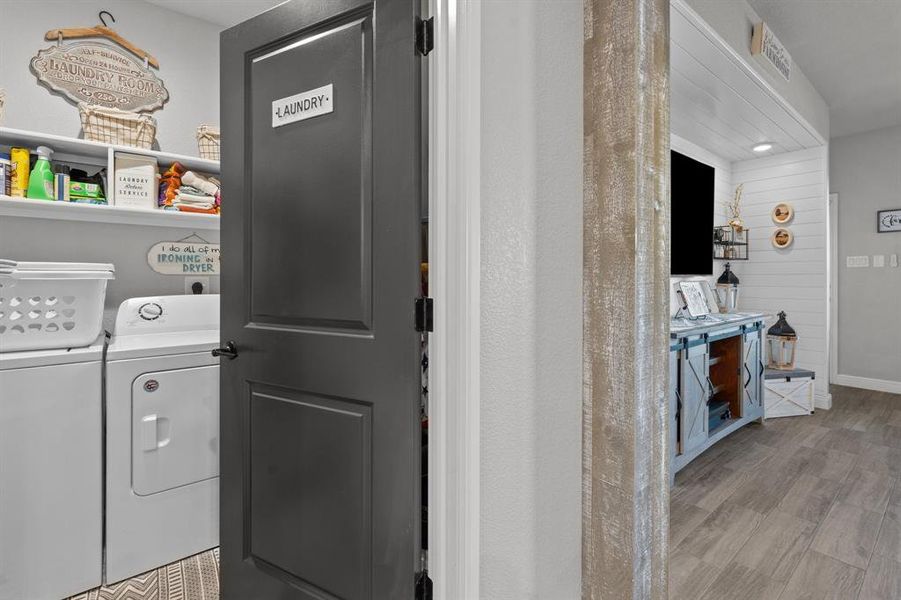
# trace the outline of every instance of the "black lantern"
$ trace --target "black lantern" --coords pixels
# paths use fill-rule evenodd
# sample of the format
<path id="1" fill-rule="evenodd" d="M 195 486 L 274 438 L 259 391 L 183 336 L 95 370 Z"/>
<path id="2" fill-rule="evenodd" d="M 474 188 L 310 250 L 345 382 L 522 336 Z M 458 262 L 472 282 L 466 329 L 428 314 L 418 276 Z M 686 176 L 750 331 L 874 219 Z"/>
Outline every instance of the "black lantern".
<path id="1" fill-rule="evenodd" d="M 786 321 L 786 313 L 782 310 L 778 315 L 778 320 L 767 332 L 767 341 L 769 349 L 769 357 L 768 366 L 773 369 L 782 370 L 794 370 L 796 349 L 798 337 L 795 331 Z"/>
<path id="2" fill-rule="evenodd" d="M 727 262 L 724 266 L 724 271 L 717 281 L 716 286 L 716 297 L 719 310 L 720 313 L 729 313 L 734 312 L 737 308 L 739 293 L 739 278 L 731 270 L 731 265 Z"/>

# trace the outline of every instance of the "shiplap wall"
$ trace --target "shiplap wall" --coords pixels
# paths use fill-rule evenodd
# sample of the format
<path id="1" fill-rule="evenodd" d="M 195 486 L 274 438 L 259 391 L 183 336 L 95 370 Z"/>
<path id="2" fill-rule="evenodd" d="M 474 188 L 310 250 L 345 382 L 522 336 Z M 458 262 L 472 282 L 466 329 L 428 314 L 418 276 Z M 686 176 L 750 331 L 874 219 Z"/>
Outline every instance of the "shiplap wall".
<path id="1" fill-rule="evenodd" d="M 728 221 L 724 202 L 731 198 L 733 190 L 731 183 L 731 166 L 729 161 L 675 134 L 671 134 L 671 149 L 715 168 L 715 178 L 714 195 L 715 199 L 714 212 L 714 225 L 723 225 Z M 722 261 L 714 261 L 712 277 L 671 277 L 670 311 L 672 315 L 677 312 L 680 305 L 675 292 L 680 281 L 706 279 L 713 285 L 722 271 Z"/>
<path id="2" fill-rule="evenodd" d="M 742 218 L 749 229 L 750 261 L 735 264 L 735 271 L 741 281 L 740 309 L 759 311 L 772 315 L 783 309 L 788 315 L 788 321 L 797 331 L 799 337 L 797 365 L 815 371 L 817 404 L 822 407 L 828 403 L 828 230 L 828 162 L 827 149 L 823 147 L 802 150 L 764 158 L 731 163 L 732 186 L 744 183 Z M 776 249 L 769 239 L 777 226 L 771 219 L 772 208 L 781 201 L 791 204 L 795 211 L 793 220 L 786 225 L 794 235 L 794 243 L 788 249 Z"/>

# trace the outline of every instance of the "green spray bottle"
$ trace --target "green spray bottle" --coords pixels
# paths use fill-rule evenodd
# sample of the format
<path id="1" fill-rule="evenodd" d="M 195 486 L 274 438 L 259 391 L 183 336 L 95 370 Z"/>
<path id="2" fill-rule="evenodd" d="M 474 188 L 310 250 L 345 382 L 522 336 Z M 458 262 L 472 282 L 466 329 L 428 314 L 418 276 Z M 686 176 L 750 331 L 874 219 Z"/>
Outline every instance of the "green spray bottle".
<path id="1" fill-rule="evenodd" d="M 54 190 L 53 185 L 54 177 L 50 161 L 52 150 L 45 146 L 38 146 L 36 150 L 39 157 L 29 177 L 29 181 L 27 195 L 28 199 L 49 200 L 54 200 Z"/>

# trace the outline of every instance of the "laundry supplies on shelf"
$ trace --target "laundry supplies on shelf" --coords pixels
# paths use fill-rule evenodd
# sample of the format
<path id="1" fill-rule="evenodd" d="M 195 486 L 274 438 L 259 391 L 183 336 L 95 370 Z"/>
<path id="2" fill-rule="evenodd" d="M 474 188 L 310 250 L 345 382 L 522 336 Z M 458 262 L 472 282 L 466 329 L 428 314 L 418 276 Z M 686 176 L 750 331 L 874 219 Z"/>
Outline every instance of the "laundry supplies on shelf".
<path id="1" fill-rule="evenodd" d="M 147 156 L 117 152 L 115 156 L 114 197 L 114 204 L 118 206 L 151 210 L 156 209 L 158 166 L 156 158 Z"/>
<path id="2" fill-rule="evenodd" d="M 212 177 L 200 175 L 192 171 L 186 171 L 180 163 L 176 162 L 160 177 L 159 204 L 161 209 L 211 214 L 218 214 L 220 210 L 220 186 L 218 180 Z"/>

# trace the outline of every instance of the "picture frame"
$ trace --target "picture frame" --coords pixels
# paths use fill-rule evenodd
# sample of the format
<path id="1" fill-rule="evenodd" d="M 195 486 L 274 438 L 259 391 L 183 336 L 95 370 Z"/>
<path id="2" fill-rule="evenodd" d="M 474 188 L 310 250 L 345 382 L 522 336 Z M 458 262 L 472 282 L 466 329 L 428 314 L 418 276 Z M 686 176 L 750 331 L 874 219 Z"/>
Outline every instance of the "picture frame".
<path id="1" fill-rule="evenodd" d="M 794 216 L 794 208 L 788 203 L 783 202 L 776 205 L 773 209 L 771 215 L 773 222 L 781 225 L 790 222 Z"/>
<path id="2" fill-rule="evenodd" d="M 685 304 L 685 308 L 691 318 L 696 318 L 706 316 L 711 313 L 711 309 L 708 304 L 706 292 L 704 288 L 706 281 L 683 281 L 678 284 L 681 295 Z"/>
<path id="3" fill-rule="evenodd" d="M 793 234 L 789 229 L 781 227 L 775 230 L 771 238 L 771 241 L 774 247 L 778 249 L 785 249 L 792 245 L 793 241 Z"/>
<path id="4" fill-rule="evenodd" d="M 882 233 L 901 232 L 901 208 L 897 209 L 890 209 L 877 211 L 877 233 Z"/>

